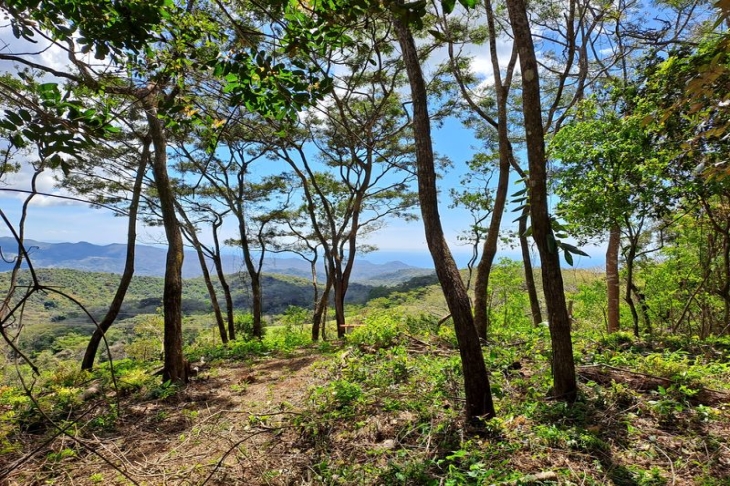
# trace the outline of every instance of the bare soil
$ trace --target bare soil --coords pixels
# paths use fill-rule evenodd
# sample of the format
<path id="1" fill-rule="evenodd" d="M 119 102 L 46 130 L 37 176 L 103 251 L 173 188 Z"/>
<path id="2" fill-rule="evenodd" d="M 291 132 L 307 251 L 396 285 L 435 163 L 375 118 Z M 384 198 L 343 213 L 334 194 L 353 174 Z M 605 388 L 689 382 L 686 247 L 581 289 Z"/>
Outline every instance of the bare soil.
<path id="1" fill-rule="evenodd" d="M 299 433 L 287 424 L 300 407 L 310 387 L 318 382 L 316 366 L 319 356 L 302 352 L 293 357 L 261 359 L 250 364 L 230 363 L 204 371 L 182 391 L 164 400 L 137 401 L 123 404 L 122 414 L 109 434 L 75 440 L 61 436 L 35 455 L 32 459 L 19 467 L 1 484 L 9 486 L 20 486 L 45 484 L 86 485 L 98 484 L 203 485 L 306 484 L 310 471 L 306 452 L 296 448 Z M 76 456 L 57 459 L 49 451 L 76 450 Z"/>

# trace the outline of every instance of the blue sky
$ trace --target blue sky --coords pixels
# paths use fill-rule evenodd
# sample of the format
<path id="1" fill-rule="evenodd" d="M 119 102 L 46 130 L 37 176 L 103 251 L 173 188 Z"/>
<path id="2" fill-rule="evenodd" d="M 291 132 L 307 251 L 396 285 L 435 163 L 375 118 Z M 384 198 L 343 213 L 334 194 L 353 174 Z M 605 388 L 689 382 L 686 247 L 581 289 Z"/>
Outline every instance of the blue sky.
<path id="1" fill-rule="evenodd" d="M 104 209 L 94 209 L 82 203 L 37 195 L 30 207 L 26 231 L 26 238 L 49 242 L 75 242 L 82 241 L 102 245 L 126 242 L 126 219 L 114 216 L 111 211 Z M 452 158 L 453 166 L 441 181 L 442 187 L 440 211 L 444 228 L 454 254 L 461 266 L 465 266 L 471 253 L 471 248 L 457 241 L 457 236 L 470 225 L 470 216 L 463 210 L 449 208 L 448 188 L 458 186 L 460 177 L 465 173 L 465 163 L 471 158 L 479 143 L 458 121 L 453 120 L 434 130 L 434 143 L 437 151 Z M 390 220 L 385 228 L 373 234 L 366 242 L 377 246 L 380 250 L 360 257 L 377 264 L 398 260 L 411 265 L 423 267 L 432 267 L 422 223 Z M 0 190 L 0 207 L 17 227 L 24 195 Z M 138 244 L 164 244 L 164 237 L 160 228 L 145 227 L 140 224 L 138 231 Z M 603 247 L 587 247 L 586 250 L 593 258 L 577 257 L 576 267 L 596 267 L 603 264 Z M 43 174 L 38 183 L 39 192 L 54 192 L 54 179 L 49 171 Z M 29 174 L 22 172 L 6 181 L 14 188 L 29 188 Z M 503 219 L 503 229 L 515 228 L 515 215 L 508 210 Z M 520 258 L 519 250 L 503 247 L 497 257 Z M 11 236 L 9 229 L 3 224 L 0 228 L 0 236 Z M 232 228 L 228 228 L 226 237 L 236 237 Z"/>
<path id="2" fill-rule="evenodd" d="M 50 242 L 73 242 L 84 241 L 101 245 L 126 242 L 126 219 L 117 217 L 109 210 L 91 208 L 82 203 L 41 196 L 36 196 L 31 206 L 26 231 L 26 238 Z M 440 210 L 445 233 L 459 264 L 466 265 L 472 249 L 457 241 L 457 237 L 470 225 L 471 218 L 465 211 L 449 208 L 448 187 L 458 187 L 461 176 L 466 172 L 466 164 L 480 144 L 458 120 L 449 120 L 440 128 L 434 126 L 433 137 L 436 151 L 449 157 L 454 164 L 440 182 L 442 186 Z M 386 227 L 373 234 L 365 243 L 377 245 L 380 250 L 363 257 L 369 261 L 381 263 L 394 260 L 399 260 L 412 265 L 427 267 L 432 266 L 421 221 L 409 222 L 390 220 Z M 17 227 L 24 195 L 1 190 L 2 186 L 19 189 L 29 189 L 30 174 L 27 170 L 12 176 L 0 183 L 0 208 L 10 219 L 12 224 Z M 485 48 L 475 51 L 475 59 L 472 65 L 474 72 L 487 83 L 491 78 L 491 65 Z M 140 224 L 138 231 L 138 244 L 165 244 L 161 228 L 147 228 Z M 584 248 L 593 258 L 577 257 L 575 266 L 594 267 L 602 265 L 604 249 L 600 247 Z M 38 179 L 38 189 L 42 192 L 55 193 L 53 174 L 46 172 Z M 61 70 L 67 61 L 65 56 L 55 57 L 51 51 L 44 51 L 43 62 Z M 503 218 L 503 231 L 516 226 L 514 214 L 508 211 Z M 519 258 L 519 250 L 503 247 L 499 256 Z M 0 37 L 10 44 L 19 42 L 6 32 L 0 32 Z M 500 47 L 500 56 L 509 57 L 510 47 L 504 42 Z M 5 225 L 0 224 L 0 236 L 10 236 L 10 231 Z M 233 228 L 229 227 L 224 237 L 236 237 Z M 0 63 L 0 69 L 13 70 L 7 63 Z M 434 62 L 439 62 L 437 54 Z"/>

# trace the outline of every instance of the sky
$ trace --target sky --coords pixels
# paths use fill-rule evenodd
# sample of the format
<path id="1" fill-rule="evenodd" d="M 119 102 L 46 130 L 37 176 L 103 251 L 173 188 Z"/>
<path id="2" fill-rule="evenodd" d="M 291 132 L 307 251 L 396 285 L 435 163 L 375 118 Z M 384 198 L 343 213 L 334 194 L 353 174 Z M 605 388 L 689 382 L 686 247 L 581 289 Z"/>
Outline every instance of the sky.
<path id="1" fill-rule="evenodd" d="M 126 242 L 126 219 L 117 217 L 109 210 L 91 208 L 85 203 L 44 196 L 35 196 L 30 206 L 26 229 L 26 238 L 47 242 L 87 242 L 100 245 Z M 449 208 L 448 187 L 458 187 L 460 178 L 466 171 L 465 164 L 479 148 L 480 142 L 457 120 L 452 119 L 433 129 L 434 148 L 439 153 L 448 155 L 453 164 L 440 182 L 442 186 L 440 213 L 447 239 L 460 266 L 465 266 L 471 254 L 471 248 L 458 241 L 458 236 L 469 226 L 471 218 L 464 210 Z M 376 264 L 396 260 L 419 267 L 433 267 L 428 251 L 422 223 L 390 220 L 385 227 L 363 242 L 379 247 L 377 251 L 361 257 Z M 17 228 L 25 195 L 11 190 L 30 190 L 30 172 L 27 167 L 19 173 L 11 175 L 0 182 L 0 207 L 13 226 Z M 471 69 L 488 84 L 493 77 L 485 48 L 474 52 L 475 59 Z M 160 228 L 145 227 L 140 223 L 138 231 L 138 244 L 164 245 L 164 237 Z M 583 248 L 592 258 L 576 257 L 576 267 L 597 267 L 603 264 L 605 249 L 600 246 Z M 39 191 L 64 195 L 55 186 L 54 174 L 45 171 L 36 182 Z M 43 51 L 40 55 L 42 62 L 58 69 L 63 67 L 65 58 L 54 55 L 52 51 Z M 11 46 L 18 46 L 18 41 L 11 36 L 8 26 L 0 27 L 0 40 Z M 503 230 L 516 228 L 515 215 L 509 209 L 503 218 Z M 520 258 L 519 250 L 503 247 L 497 257 Z M 499 47 L 500 57 L 509 58 L 510 44 L 502 42 Z M 0 222 L 0 236 L 11 236 L 11 231 L 5 223 Z M 224 238 L 237 236 L 232 226 L 224 227 Z M 15 67 L 0 61 L 0 70 L 14 71 Z M 434 63 L 440 60 L 437 52 Z"/>
<path id="2" fill-rule="evenodd" d="M 35 196 L 29 208 L 29 215 L 26 226 L 26 238 L 50 243 L 83 241 L 100 245 L 126 242 L 126 218 L 117 217 L 108 209 L 91 208 L 88 204 L 44 196 Z M 401 220 L 390 220 L 385 227 L 372 235 L 364 242 L 378 246 L 378 251 L 360 257 L 374 263 L 386 263 L 390 261 L 401 261 L 412 266 L 432 268 L 433 263 L 428 252 L 422 221 L 408 222 Z M 443 178 L 444 187 L 457 185 L 459 177 L 464 173 L 464 163 L 471 158 L 478 144 L 469 131 L 461 127 L 459 122 L 452 121 L 433 131 L 435 148 L 440 153 L 449 154 L 455 167 Z M 470 216 L 462 210 L 450 208 L 445 188 L 441 194 L 440 215 L 445 232 L 453 253 L 460 266 L 465 266 L 471 255 L 471 248 L 458 240 L 458 236 L 469 226 Z M 26 194 L 10 192 L 2 189 L 30 188 L 29 174 L 24 171 L 8 178 L 0 188 L 0 207 L 16 228 Z M 140 222 L 138 232 L 138 244 L 159 245 L 164 244 L 164 235 L 160 227 L 145 227 Z M 584 247 L 592 258 L 576 256 L 575 267 L 596 267 L 603 264 L 605 249 L 601 247 Z M 38 191 L 43 192 L 58 193 L 52 173 L 44 172 L 37 182 Z M 520 253 L 518 248 L 501 247 L 498 257 L 520 259 Z M 503 230 L 514 229 L 516 215 L 509 210 L 503 217 Z M 0 236 L 12 236 L 7 226 L 4 222 L 0 227 Z M 224 230 L 224 238 L 237 236 L 233 228 L 229 226 Z"/>

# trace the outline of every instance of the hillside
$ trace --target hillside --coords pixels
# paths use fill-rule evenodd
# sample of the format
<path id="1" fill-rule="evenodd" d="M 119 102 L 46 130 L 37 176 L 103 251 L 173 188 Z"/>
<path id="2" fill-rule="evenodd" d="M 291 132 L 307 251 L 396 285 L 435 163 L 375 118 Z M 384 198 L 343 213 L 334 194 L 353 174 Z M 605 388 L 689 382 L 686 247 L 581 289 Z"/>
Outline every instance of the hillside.
<path id="1" fill-rule="evenodd" d="M 54 290 L 34 294 L 27 303 L 23 315 L 24 325 L 36 325 L 57 326 L 67 331 L 71 328 L 86 329 L 93 325 L 82 309 L 56 291 L 64 293 L 72 297 L 85 307 L 88 312 L 98 320 L 103 316 L 116 290 L 120 278 L 117 274 L 53 268 L 41 268 L 36 271 L 41 284 Z M 277 315 L 290 306 L 312 307 L 312 283 L 299 277 L 280 275 L 267 275 L 262 278 L 264 298 L 264 313 Z M 164 281 L 163 277 L 135 276 L 132 281 L 118 319 L 122 321 L 143 314 L 154 314 L 161 305 Z M 186 315 L 209 314 L 212 310 L 209 296 L 202 277 L 185 279 L 183 290 L 183 311 Z M 232 274 L 229 279 L 236 309 L 243 312 L 250 308 L 250 293 L 240 277 Z M 372 287 L 354 283 L 349 288 L 347 302 L 351 304 L 364 304 L 369 298 Z M 29 273 L 24 270 L 19 279 L 19 287 L 28 286 L 31 282 Z M 4 271 L 0 276 L 0 288 L 8 289 L 9 273 Z"/>
<path id="2" fill-rule="evenodd" d="M 74 243 L 49 243 L 26 239 L 25 244 L 35 268 L 61 268 L 85 271 L 122 274 L 126 253 L 126 244 L 114 244 L 102 246 L 84 242 Z M 373 285 L 392 285 L 403 282 L 414 276 L 432 274 L 433 270 L 409 266 L 401 262 L 389 262 L 382 264 L 375 264 L 359 258 L 355 262 L 351 281 Z M 144 245 L 137 245 L 135 251 L 135 274 L 141 276 L 164 276 L 165 264 L 166 249 Z M 271 274 L 297 276 L 308 279 L 311 274 L 309 263 L 300 258 L 290 258 L 274 256 L 265 258 L 264 267 L 264 274 Z M 11 237 L 0 237 L 0 248 L 4 257 L 0 262 L 0 272 L 12 270 L 12 259 L 17 253 L 17 242 Z M 202 275 L 197 256 L 193 251 L 186 251 L 183 268 L 183 278 L 194 278 Z M 223 255 L 223 266 L 226 273 L 236 274 L 242 269 L 241 255 L 231 253 Z"/>

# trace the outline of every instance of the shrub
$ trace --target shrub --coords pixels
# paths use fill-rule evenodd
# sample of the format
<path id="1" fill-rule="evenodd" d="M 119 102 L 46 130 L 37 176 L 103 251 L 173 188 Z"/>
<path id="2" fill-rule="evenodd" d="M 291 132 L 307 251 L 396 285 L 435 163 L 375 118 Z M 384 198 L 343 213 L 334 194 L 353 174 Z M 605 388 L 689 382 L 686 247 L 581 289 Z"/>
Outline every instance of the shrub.
<path id="1" fill-rule="evenodd" d="M 406 321 L 392 312 L 384 311 L 379 311 L 367 316 L 364 321 L 364 325 L 356 328 L 347 337 L 347 341 L 352 344 L 359 345 L 366 345 L 378 348 L 390 347 L 397 344 L 399 334 L 407 328 Z"/>

